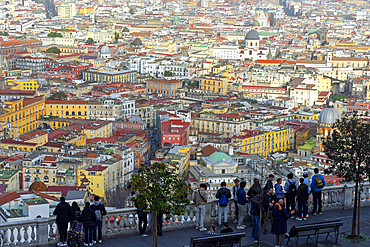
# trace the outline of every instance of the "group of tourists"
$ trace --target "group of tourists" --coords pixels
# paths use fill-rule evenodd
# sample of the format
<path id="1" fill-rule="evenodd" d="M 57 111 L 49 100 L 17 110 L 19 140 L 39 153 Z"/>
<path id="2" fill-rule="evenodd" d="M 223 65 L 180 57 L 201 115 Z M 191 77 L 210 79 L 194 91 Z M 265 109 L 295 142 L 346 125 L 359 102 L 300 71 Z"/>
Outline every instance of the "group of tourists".
<path id="1" fill-rule="evenodd" d="M 107 214 L 106 210 L 103 204 L 101 204 L 99 196 L 95 196 L 94 203 L 90 206 L 90 202 L 86 202 L 83 210 L 82 211 L 76 202 L 73 202 L 71 207 L 66 201 L 64 197 L 60 197 L 60 203 L 56 207 L 53 213 L 56 217 L 56 221 L 60 236 L 60 242 L 56 245 L 61 246 L 79 247 L 84 246 L 91 246 L 98 241 L 100 244 L 102 241 L 102 232 L 103 216 Z M 83 243 L 81 235 L 81 230 L 83 229 L 85 235 L 85 239 Z M 68 225 L 70 225 L 70 229 L 68 232 Z"/>
<path id="2" fill-rule="evenodd" d="M 251 236 L 254 242 L 258 242 L 259 234 L 259 222 L 262 214 L 263 230 L 263 234 L 267 234 L 269 229 L 269 218 L 271 227 L 270 232 L 276 235 L 276 246 L 283 246 L 284 237 L 287 230 L 287 219 L 296 217 L 297 221 L 307 220 L 308 215 L 308 202 L 310 194 L 312 194 L 313 208 L 311 215 L 322 214 L 322 204 L 321 200 L 322 194 L 322 190 L 326 184 L 324 177 L 320 174 L 318 169 L 314 168 L 314 176 L 310 179 L 307 172 L 303 172 L 303 177 L 299 179 L 299 185 L 291 172 L 288 176 L 283 188 L 281 178 L 277 179 L 275 184 L 273 184 L 275 176 L 271 173 L 265 186 L 262 188 L 258 179 L 255 178 L 251 187 L 246 191 L 246 182 L 235 179 L 232 191 L 226 187 L 226 182 L 221 182 L 220 187 L 215 196 L 218 200 L 218 226 L 223 228 L 220 233 L 233 231 L 228 225 L 229 201 L 234 202 L 234 219 L 233 223 L 237 224 L 236 229 L 241 230 L 245 229 L 244 221 L 245 215 L 250 215 L 253 220 Z M 193 201 L 196 207 L 196 229 L 200 231 L 208 231 L 203 222 L 206 216 L 207 192 L 207 184 L 201 184 L 199 189 L 195 190 L 193 194 Z M 216 235 L 216 225 L 212 225 L 206 235 Z"/>

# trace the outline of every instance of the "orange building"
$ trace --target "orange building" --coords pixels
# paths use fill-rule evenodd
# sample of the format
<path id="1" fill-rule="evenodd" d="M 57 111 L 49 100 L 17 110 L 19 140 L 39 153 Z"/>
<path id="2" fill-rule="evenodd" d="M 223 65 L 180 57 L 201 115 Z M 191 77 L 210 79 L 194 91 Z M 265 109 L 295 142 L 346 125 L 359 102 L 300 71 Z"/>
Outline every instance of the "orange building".
<path id="1" fill-rule="evenodd" d="M 151 80 L 147 80 L 146 83 L 147 91 L 159 94 L 162 94 L 166 96 L 175 96 L 176 91 L 180 88 L 182 87 L 182 82 L 175 79 L 170 80 L 164 79 L 149 79 Z"/>

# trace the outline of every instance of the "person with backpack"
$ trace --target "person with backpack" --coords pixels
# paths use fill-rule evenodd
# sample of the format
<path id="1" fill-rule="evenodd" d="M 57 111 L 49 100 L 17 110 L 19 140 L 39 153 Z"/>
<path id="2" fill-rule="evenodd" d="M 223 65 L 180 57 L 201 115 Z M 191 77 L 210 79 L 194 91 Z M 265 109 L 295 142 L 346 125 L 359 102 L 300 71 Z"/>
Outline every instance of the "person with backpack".
<path id="1" fill-rule="evenodd" d="M 254 178 L 254 182 L 253 184 L 248 191 L 247 194 L 249 198 L 254 198 L 257 194 L 261 193 L 262 189 L 258 179 L 256 178 Z"/>
<path id="2" fill-rule="evenodd" d="M 309 195 L 308 191 L 308 187 L 304 182 L 304 178 L 300 178 L 300 185 L 298 188 L 297 194 L 298 210 L 298 217 L 295 219 L 298 221 L 302 221 L 302 218 L 305 222 L 307 213 L 307 208 L 306 206 Z"/>
<path id="3" fill-rule="evenodd" d="M 96 220 L 96 216 L 95 212 L 91 209 L 90 204 L 91 203 L 87 202 L 86 201 L 85 206 L 81 214 L 81 219 L 82 219 L 85 236 L 85 246 L 92 246 L 93 244 L 92 240 L 93 236 L 93 231 L 95 224 Z"/>
<path id="4" fill-rule="evenodd" d="M 73 222 L 76 221 L 77 221 L 77 228 L 76 228 L 78 232 L 81 232 L 82 225 L 81 214 L 81 210 L 77 203 L 77 202 L 74 201 L 72 204 L 73 215 L 71 223 L 71 227 L 72 229 Z"/>
<path id="5" fill-rule="evenodd" d="M 226 187 L 226 182 L 221 182 L 220 186 L 222 187 L 217 191 L 215 198 L 219 199 L 218 208 L 218 225 L 221 226 L 222 222 L 221 223 L 222 214 L 224 217 L 224 222 L 227 222 L 228 218 L 229 207 L 228 206 L 228 199 L 232 198 L 231 197 L 231 193 L 229 189 L 227 188 Z"/>
<path id="6" fill-rule="evenodd" d="M 196 214 L 196 229 L 200 231 L 204 231 L 208 230 L 204 227 L 204 222 L 206 211 L 207 196 L 206 192 L 205 192 L 207 188 L 206 184 L 200 184 L 200 189 L 194 191 L 193 198 L 193 202 L 194 202 L 197 209 Z"/>
<path id="7" fill-rule="evenodd" d="M 310 179 L 308 173 L 309 172 L 304 172 L 303 174 L 304 182 L 308 187 L 308 193 L 310 196 L 311 191 L 310 184 Z M 307 218 L 309 216 L 308 211 L 308 203 L 307 201 L 306 207 L 306 211 L 307 213 L 305 217 Z"/>
<path id="8" fill-rule="evenodd" d="M 280 178 L 278 178 L 276 184 L 274 185 L 276 198 L 277 200 L 282 199 L 284 199 L 284 193 L 283 189 L 281 185 L 282 183 L 282 179 Z"/>
<path id="9" fill-rule="evenodd" d="M 295 210 L 296 202 L 296 196 L 298 188 L 297 182 L 293 179 L 293 174 L 291 173 L 290 172 L 287 176 L 288 179 L 284 186 L 284 189 L 286 193 L 286 208 L 288 212 Z M 294 216 L 291 217 L 294 218 Z"/>
<path id="10" fill-rule="evenodd" d="M 272 212 L 272 210 L 276 202 L 276 197 L 274 193 L 272 192 L 274 191 L 272 187 L 271 187 L 266 194 L 264 194 L 262 203 L 263 205 L 263 212 L 264 226 L 264 230 L 263 234 L 267 234 L 268 226 L 268 222 L 269 216 L 271 219 L 271 229 L 272 227 L 273 219 L 271 214 Z"/>
<path id="11" fill-rule="evenodd" d="M 311 181 L 311 185 L 310 185 L 313 196 L 313 200 L 314 206 L 312 213 L 315 217 L 317 212 L 321 215 L 322 213 L 322 189 L 325 187 L 326 183 L 324 178 L 319 172 L 318 168 L 315 168 L 314 171 L 315 175 L 312 177 Z M 319 207 L 318 210 L 319 211 L 317 211 L 317 207 Z"/>
<path id="12" fill-rule="evenodd" d="M 237 179 L 235 179 L 234 182 L 235 185 L 233 186 L 232 191 L 233 194 L 232 194 L 234 202 L 234 217 L 235 217 L 233 222 L 234 224 L 238 223 L 238 215 L 237 198 L 236 193 L 237 191 L 240 187 L 240 181 Z"/>
<path id="13" fill-rule="evenodd" d="M 52 215 L 56 215 L 56 224 L 57 224 L 60 236 L 60 242 L 56 245 L 61 246 L 67 246 L 67 234 L 68 224 L 70 221 L 73 215 L 73 213 L 72 209 L 69 204 L 65 201 L 65 197 L 60 197 L 60 202 L 56 207 Z"/>
<path id="14" fill-rule="evenodd" d="M 100 202 L 100 198 L 99 196 L 95 196 L 94 199 L 94 203 L 95 204 L 91 205 L 91 208 L 94 212 L 96 216 L 96 220 L 95 223 L 93 230 L 93 242 L 95 245 L 96 241 L 96 232 L 98 232 L 98 239 L 99 243 L 102 243 L 102 229 L 103 215 L 104 217 L 107 213 L 105 207 Z"/>
<path id="15" fill-rule="evenodd" d="M 243 180 L 240 184 L 240 187 L 237 192 L 237 203 L 239 215 L 237 227 L 238 230 L 242 230 L 247 226 L 243 225 L 245 215 L 246 215 L 248 199 L 245 191 L 246 182 L 244 181 Z"/>

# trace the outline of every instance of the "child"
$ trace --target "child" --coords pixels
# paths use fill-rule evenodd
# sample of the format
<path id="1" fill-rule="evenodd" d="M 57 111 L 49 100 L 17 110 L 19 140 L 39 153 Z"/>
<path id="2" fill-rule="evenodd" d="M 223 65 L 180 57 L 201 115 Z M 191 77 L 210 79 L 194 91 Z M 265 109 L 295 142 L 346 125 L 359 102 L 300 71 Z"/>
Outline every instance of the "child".
<path id="1" fill-rule="evenodd" d="M 67 243 L 69 247 L 82 247 L 83 245 L 83 244 L 80 232 L 77 229 L 78 225 L 78 221 L 76 220 L 72 222 L 72 224 L 73 228 L 68 232 Z"/>
<path id="2" fill-rule="evenodd" d="M 205 236 L 212 235 L 218 235 L 216 232 L 216 225 L 212 225 L 210 229 L 205 235 Z"/>

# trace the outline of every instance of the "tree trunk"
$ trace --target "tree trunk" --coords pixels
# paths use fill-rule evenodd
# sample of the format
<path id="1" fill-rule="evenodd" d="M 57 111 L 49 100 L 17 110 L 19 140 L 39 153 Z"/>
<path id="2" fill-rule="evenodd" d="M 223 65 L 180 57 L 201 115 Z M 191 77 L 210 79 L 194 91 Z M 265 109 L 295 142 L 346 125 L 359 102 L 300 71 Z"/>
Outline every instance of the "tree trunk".
<path id="1" fill-rule="evenodd" d="M 153 218 L 152 227 L 153 231 L 152 235 L 153 233 L 153 238 L 152 247 L 156 247 L 158 246 L 157 243 L 157 229 L 158 231 L 157 226 L 157 213 L 155 212 L 153 212 Z"/>
<path id="2" fill-rule="evenodd" d="M 358 162 L 357 175 L 356 173 L 355 196 L 354 201 L 353 216 L 352 223 L 351 236 L 352 238 L 356 238 L 356 218 L 357 212 L 358 194 L 359 178 L 359 174 L 360 166 L 361 162 Z"/>
<path id="3" fill-rule="evenodd" d="M 360 237 L 360 210 L 361 206 L 360 201 L 361 203 L 361 197 L 360 195 L 361 191 L 358 196 L 358 215 L 357 230 L 357 235 L 359 239 Z"/>

